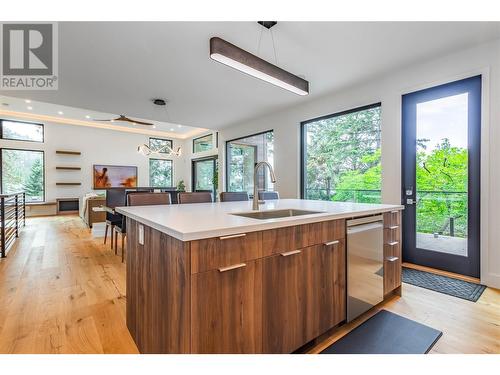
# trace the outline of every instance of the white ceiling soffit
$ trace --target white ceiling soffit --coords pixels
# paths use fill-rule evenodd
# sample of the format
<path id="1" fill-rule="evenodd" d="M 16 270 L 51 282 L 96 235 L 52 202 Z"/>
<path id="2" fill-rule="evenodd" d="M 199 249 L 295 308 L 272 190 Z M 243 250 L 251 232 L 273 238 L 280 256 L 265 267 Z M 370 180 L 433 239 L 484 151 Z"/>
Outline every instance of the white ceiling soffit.
<path id="1" fill-rule="evenodd" d="M 148 119 L 133 117 L 134 120 L 149 122 L 153 123 L 153 126 L 147 125 L 133 124 L 129 122 L 116 121 L 108 122 L 94 121 L 94 119 L 115 119 L 119 115 L 92 111 L 72 107 L 40 102 L 26 98 L 26 99 L 14 97 L 0 96 L 0 118 L 7 119 L 22 120 L 36 122 L 52 122 L 67 125 L 74 125 L 127 132 L 139 134 L 145 134 L 153 136 L 184 139 L 205 134 L 210 130 L 203 128 L 196 128 L 164 121 L 152 121 Z"/>
<path id="2" fill-rule="evenodd" d="M 310 95 L 302 97 L 227 67 L 209 58 L 209 38 L 218 36 L 256 55 L 262 27 L 255 22 L 61 22 L 59 26 L 59 89 L 55 91 L 13 91 L 1 93 L 9 96 L 28 97 L 35 100 L 108 113 L 122 114 L 139 118 L 165 121 L 165 111 L 152 105 L 151 98 L 167 98 L 171 122 L 189 126 L 215 129 L 301 103 L 388 72 L 394 69 L 500 37 L 499 23 L 489 22 L 279 22 L 272 29 L 276 47 L 278 66 L 310 81 Z M 274 63 L 271 35 L 268 30 L 263 30 L 258 56 Z"/>

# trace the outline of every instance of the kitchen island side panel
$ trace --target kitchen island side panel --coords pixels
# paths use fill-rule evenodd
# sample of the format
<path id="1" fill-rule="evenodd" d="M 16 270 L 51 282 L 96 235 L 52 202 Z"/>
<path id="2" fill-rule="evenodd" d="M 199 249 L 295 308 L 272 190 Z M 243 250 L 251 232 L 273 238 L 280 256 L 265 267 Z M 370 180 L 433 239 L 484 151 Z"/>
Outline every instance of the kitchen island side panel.
<path id="1" fill-rule="evenodd" d="M 141 353 L 190 353 L 190 242 L 183 242 L 147 226 L 143 226 L 144 230 L 144 244 L 139 244 L 139 223 L 127 217 L 127 311 L 126 315 L 128 328 L 138 348 Z"/>

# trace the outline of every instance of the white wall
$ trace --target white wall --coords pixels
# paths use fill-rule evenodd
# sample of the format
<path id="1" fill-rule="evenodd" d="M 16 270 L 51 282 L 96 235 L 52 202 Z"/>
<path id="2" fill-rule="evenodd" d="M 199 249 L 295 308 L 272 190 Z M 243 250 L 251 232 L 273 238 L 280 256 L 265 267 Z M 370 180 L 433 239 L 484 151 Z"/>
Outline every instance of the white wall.
<path id="1" fill-rule="evenodd" d="M 136 152 L 138 144 L 144 143 L 148 144 L 149 136 L 131 133 L 69 125 L 63 125 L 55 123 L 44 123 L 45 143 L 0 140 L 0 147 L 41 150 L 45 151 L 45 177 L 46 201 L 53 201 L 57 198 L 68 198 L 79 197 L 86 193 L 92 191 L 92 165 L 97 164 L 138 166 L 138 186 L 149 186 L 149 159 Z M 174 186 L 180 178 L 185 178 L 185 158 L 173 158 Z M 82 152 L 81 156 L 57 155 L 55 150 L 72 150 Z M 80 166 L 82 171 L 66 171 L 56 170 L 56 166 Z M 82 186 L 56 186 L 56 182 L 81 182 Z M 184 146 L 184 141 L 174 139 L 174 148 L 179 145 Z"/>
<path id="2" fill-rule="evenodd" d="M 382 198 L 384 203 L 400 204 L 401 174 L 401 94 L 479 74 L 483 74 L 482 168 L 481 267 L 482 282 L 492 286 L 500 287 L 500 247 L 495 244 L 500 244 L 500 217 L 495 214 L 500 208 L 500 178 L 500 105 L 500 40 L 495 41 L 393 72 L 387 75 L 318 99 L 275 113 L 219 130 L 219 154 L 220 170 L 224 171 L 224 144 L 226 140 L 267 130 L 274 129 L 275 145 L 275 167 L 277 178 L 276 188 L 284 198 L 296 198 L 300 196 L 299 176 L 300 166 L 299 128 L 302 121 L 377 102 L 382 102 Z M 224 174 L 220 172 L 220 186 L 224 187 Z"/>

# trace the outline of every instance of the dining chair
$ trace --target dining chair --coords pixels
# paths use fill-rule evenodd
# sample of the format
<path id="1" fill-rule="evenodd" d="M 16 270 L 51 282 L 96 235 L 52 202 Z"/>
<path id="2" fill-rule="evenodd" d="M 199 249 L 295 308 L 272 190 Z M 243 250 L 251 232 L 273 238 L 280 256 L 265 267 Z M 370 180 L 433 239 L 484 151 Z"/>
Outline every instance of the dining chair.
<path id="1" fill-rule="evenodd" d="M 258 194 L 258 199 L 261 200 L 275 200 L 280 199 L 279 197 L 279 193 L 276 191 L 259 191 Z"/>
<path id="2" fill-rule="evenodd" d="M 167 205 L 171 204 L 170 198 L 170 194 L 166 193 L 157 193 L 145 191 L 128 191 L 126 195 L 126 206 L 137 206 L 160 205 Z M 126 227 L 126 218 L 122 216 L 122 219 L 119 225 L 115 225 L 115 250 L 117 247 L 118 243 L 118 236 L 121 235 L 121 252 L 122 262 L 124 262 L 125 246 L 125 239 L 127 234 Z"/>
<path id="3" fill-rule="evenodd" d="M 212 201 L 212 194 L 209 192 L 182 192 L 178 193 L 178 204 L 197 203 L 211 203 Z"/>
<path id="4" fill-rule="evenodd" d="M 244 201 L 248 201 L 249 197 L 247 192 L 221 192 L 220 195 L 220 201 L 223 202 Z"/>
<path id="5" fill-rule="evenodd" d="M 125 198 L 125 189 L 108 189 L 106 192 L 106 197 L 105 206 L 113 209 L 118 206 L 125 206 L 126 201 Z M 114 230 L 115 226 L 120 224 L 122 220 L 122 215 L 114 213 L 106 212 L 106 224 L 105 229 L 104 244 L 106 244 L 107 238 L 108 230 L 111 229 L 110 235 L 111 245 L 111 249 L 113 249 L 114 239 Z M 117 251 L 115 247 L 115 255 Z"/>

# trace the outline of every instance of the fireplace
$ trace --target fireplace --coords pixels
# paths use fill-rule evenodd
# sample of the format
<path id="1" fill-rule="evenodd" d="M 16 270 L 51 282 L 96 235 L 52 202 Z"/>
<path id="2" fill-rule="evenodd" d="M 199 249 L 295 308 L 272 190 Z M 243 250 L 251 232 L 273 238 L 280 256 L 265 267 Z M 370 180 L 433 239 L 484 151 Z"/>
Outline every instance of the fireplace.
<path id="1" fill-rule="evenodd" d="M 56 199 L 57 207 L 57 213 L 58 215 L 67 214 L 72 214 L 79 213 L 79 198 L 58 198 L 60 199 Z"/>

